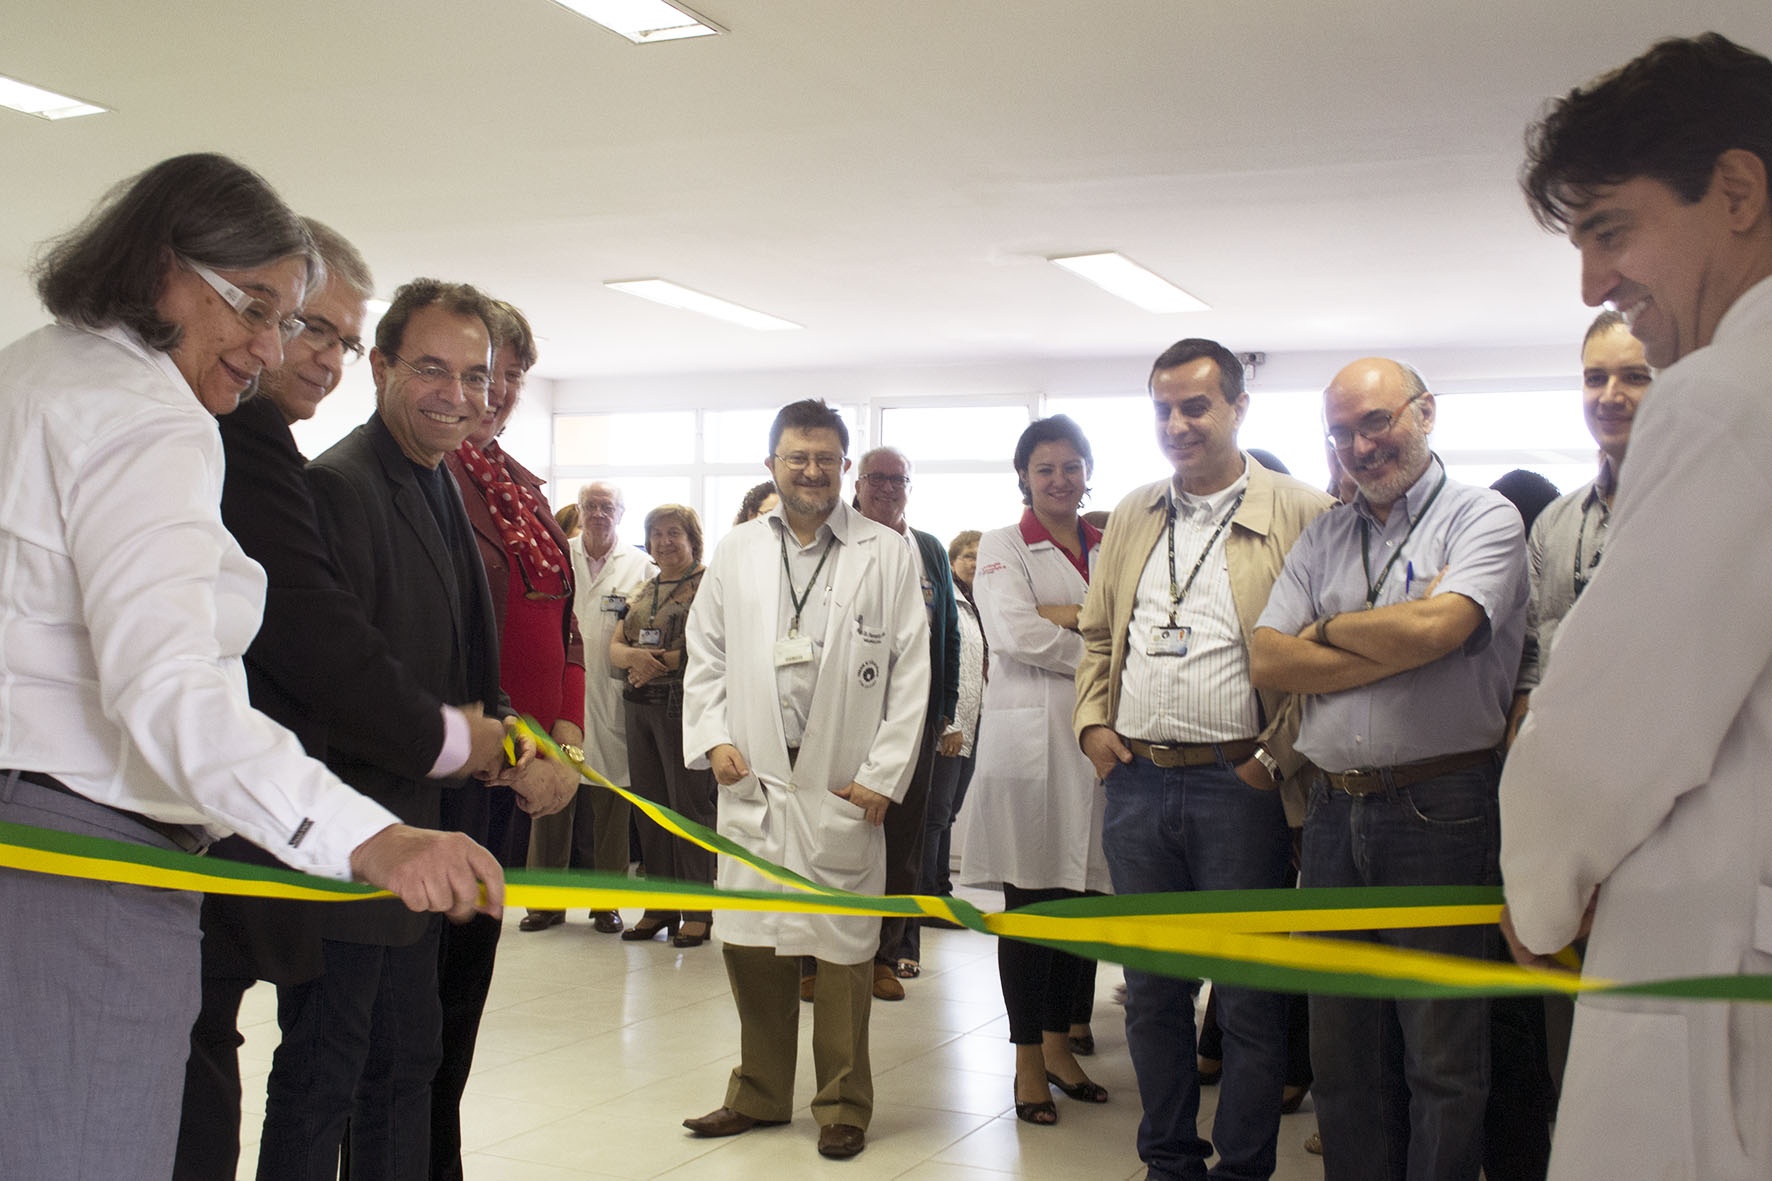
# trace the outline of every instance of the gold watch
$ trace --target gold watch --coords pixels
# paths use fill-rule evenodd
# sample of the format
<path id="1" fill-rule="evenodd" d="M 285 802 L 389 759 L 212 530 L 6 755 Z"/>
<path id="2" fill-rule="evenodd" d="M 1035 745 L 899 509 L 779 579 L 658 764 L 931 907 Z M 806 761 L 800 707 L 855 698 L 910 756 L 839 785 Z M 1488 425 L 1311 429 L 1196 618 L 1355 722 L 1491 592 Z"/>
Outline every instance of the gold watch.
<path id="1" fill-rule="evenodd" d="M 568 758 L 574 762 L 583 764 L 585 757 L 584 751 L 581 747 L 560 742 L 559 747 Z"/>

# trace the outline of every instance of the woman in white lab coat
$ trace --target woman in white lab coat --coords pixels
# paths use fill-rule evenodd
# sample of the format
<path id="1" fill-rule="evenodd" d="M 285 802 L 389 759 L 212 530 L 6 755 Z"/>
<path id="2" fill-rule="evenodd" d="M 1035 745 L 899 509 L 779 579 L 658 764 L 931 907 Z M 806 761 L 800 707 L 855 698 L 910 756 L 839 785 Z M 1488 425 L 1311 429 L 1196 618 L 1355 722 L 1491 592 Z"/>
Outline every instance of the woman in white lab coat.
<path id="1" fill-rule="evenodd" d="M 1008 909 L 1110 889 L 1101 843 L 1103 802 L 1092 768 L 1073 739 L 1074 675 L 1084 647 L 1075 625 L 1102 534 L 1077 514 L 1093 464 L 1089 444 L 1073 420 L 1061 415 L 1033 422 L 1018 441 L 1014 463 L 1027 508 L 1018 524 L 986 533 L 981 539 L 974 587 L 993 666 L 985 691 L 962 862 L 963 883 L 1003 889 Z M 1088 1079 L 1071 1048 L 1070 1031 L 1080 1005 L 1093 1001 L 1094 962 L 1030 944 L 1004 939 L 999 944 L 1000 975 L 1016 1058 L 1015 1101 L 1018 1117 L 1041 1126 L 1058 1122 L 1048 1083 L 1081 1101 L 1106 1102 L 1106 1091 Z"/>

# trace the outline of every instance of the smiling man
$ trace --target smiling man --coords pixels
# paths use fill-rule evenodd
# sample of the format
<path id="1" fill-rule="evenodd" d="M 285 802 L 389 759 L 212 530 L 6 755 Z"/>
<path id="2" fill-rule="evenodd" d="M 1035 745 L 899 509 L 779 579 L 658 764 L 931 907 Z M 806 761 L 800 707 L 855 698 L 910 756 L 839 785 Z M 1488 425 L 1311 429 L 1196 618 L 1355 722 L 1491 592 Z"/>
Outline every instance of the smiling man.
<path id="1" fill-rule="evenodd" d="M 307 467 L 319 519 L 346 588 L 360 601 L 363 613 L 416 682 L 437 699 L 472 702 L 489 715 L 509 712 L 499 688 L 499 652 L 485 579 L 458 491 L 441 462 L 481 419 L 489 378 L 492 311 L 484 295 L 465 285 L 419 279 L 400 288 L 380 322 L 370 360 L 377 392 L 375 415 Z M 437 982 L 441 924 L 370 901 L 327 909 L 321 921 L 323 971 L 311 980 L 278 990 L 282 1037 L 269 1078 L 258 1176 L 316 1181 L 336 1176 L 340 1140 L 349 1119 L 353 1168 L 384 1176 L 424 1176 L 430 1165 L 431 1085 L 439 1063 L 442 1011 Z M 332 743 L 327 762 L 342 778 L 417 827 L 458 829 L 484 840 L 487 793 L 476 783 L 443 783 L 391 765 L 382 748 L 412 743 L 413 734 L 392 730 L 370 743 Z M 539 815 L 562 807 L 572 788 L 544 776 L 513 782 Z"/>
<path id="2" fill-rule="evenodd" d="M 841 502 L 849 430 L 823 401 L 805 400 L 782 408 L 770 429 L 768 468 L 781 495 L 778 508 L 729 532 L 716 549 L 692 605 L 688 626 L 683 716 L 685 757 L 692 769 L 711 768 L 717 783 L 717 829 L 722 836 L 819 884 L 876 895 L 886 883 L 885 813 L 905 797 L 929 695 L 928 627 L 913 556 L 902 539 Z M 879 921 L 868 917 L 735 911 L 722 915 L 723 955 L 740 1022 L 741 1055 L 720 1108 L 683 1122 L 698 1137 L 723 1137 L 790 1120 L 793 1111 L 800 955 L 818 959 L 813 1005 L 813 1054 L 818 1090 L 811 1102 L 821 1156 L 842 1159 L 863 1152 L 874 1103 L 868 1032 Z M 718 859 L 721 888 L 778 892 L 785 888 L 729 856 Z"/>
<path id="3" fill-rule="evenodd" d="M 1298 718 L 1284 693 L 1257 693 L 1249 678 L 1248 638 L 1290 547 L 1310 521 L 1334 504 L 1327 495 L 1260 465 L 1238 447 L 1238 432 L 1249 406 L 1241 361 L 1217 341 L 1186 338 L 1158 357 L 1148 378 L 1158 444 L 1174 469 L 1171 477 L 1132 492 L 1111 514 L 1079 624 L 1086 648 L 1077 669 L 1075 729 L 1107 796 L 1102 841 L 1116 894 L 1279 888 L 1289 883 L 1288 807 L 1302 823 L 1304 799 L 1295 776 L 1302 761 L 1291 749 Z M 1126 1032 L 1144 1109 L 1137 1146 L 1152 1181 L 1205 1177 L 1207 1158 L 1219 1154 L 1213 1177 L 1266 1178 L 1273 1173 L 1286 1069 L 1287 996 L 1231 987 L 1216 989 L 1227 1050 L 1211 1143 L 1199 1136 L 1194 1008 L 1199 982 L 1128 970 Z"/>
<path id="4" fill-rule="evenodd" d="M 1633 62 L 1559 100 L 1530 132 L 1524 186 L 1540 223 L 1568 234 L 1581 253 L 1583 299 L 1617 307 L 1658 372 L 1653 396 L 1642 405 L 1608 533 L 1603 568 L 1566 620 L 1509 759 L 1502 787 L 1503 859 L 1515 957 L 1533 963 L 1591 929 L 1584 971 L 1617 980 L 1772 972 L 1772 725 L 1772 618 L 1764 599 L 1772 574 L 1772 493 L 1760 475 L 1772 446 L 1772 307 L 1772 61 L 1714 34 L 1659 43 Z M 1661 1176 L 1735 1181 L 1772 1176 L 1772 1006 L 1609 995 L 1578 1001 L 1550 1168 L 1551 1178 Z"/>
<path id="5" fill-rule="evenodd" d="M 1527 585 L 1521 517 L 1499 493 L 1452 481 L 1427 442 L 1435 420 L 1435 398 L 1416 371 L 1391 359 L 1367 358 L 1346 366 L 1325 390 L 1326 435 L 1359 494 L 1308 525 L 1287 558 L 1250 643 L 1251 679 L 1258 688 L 1303 695 L 1297 750 L 1324 772 L 1310 789 L 1300 883 L 1306 887 L 1497 885 L 1499 747 L 1523 644 Z M 1488 1005 L 1484 1000 L 1367 999 L 1313 995 L 1310 1001 L 1312 1067 L 1327 1181 L 1416 1178 L 1476 1181 L 1480 1166 L 1489 1075 Z M 1498 950 L 1494 928 L 1470 926 L 1353 933 L 1348 936 L 1393 946 L 1483 958 Z"/>

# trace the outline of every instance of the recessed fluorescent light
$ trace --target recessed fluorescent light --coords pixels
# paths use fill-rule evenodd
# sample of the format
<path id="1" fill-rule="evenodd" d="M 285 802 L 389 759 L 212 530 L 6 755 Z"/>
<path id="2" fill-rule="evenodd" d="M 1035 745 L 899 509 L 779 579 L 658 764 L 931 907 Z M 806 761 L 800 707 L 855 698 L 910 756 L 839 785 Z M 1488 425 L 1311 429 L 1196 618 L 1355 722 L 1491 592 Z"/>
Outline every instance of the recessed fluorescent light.
<path id="1" fill-rule="evenodd" d="M 1106 252 L 1084 255 L 1048 258 L 1050 262 L 1095 284 L 1110 293 L 1153 313 L 1172 313 L 1210 310 L 1207 304 L 1117 252 Z"/>
<path id="2" fill-rule="evenodd" d="M 619 34 L 636 44 L 714 35 L 726 30 L 679 5 L 663 0 L 555 0 L 559 4 Z"/>
<path id="3" fill-rule="evenodd" d="M 802 325 L 764 314 L 731 302 L 701 293 L 662 279 L 649 278 L 623 281 L 605 281 L 606 287 L 679 309 L 693 311 L 759 331 L 799 330 Z"/>
<path id="4" fill-rule="evenodd" d="M 106 112 L 105 108 L 37 87 L 0 74 L 0 105 L 27 114 L 50 120 L 57 120 Z"/>

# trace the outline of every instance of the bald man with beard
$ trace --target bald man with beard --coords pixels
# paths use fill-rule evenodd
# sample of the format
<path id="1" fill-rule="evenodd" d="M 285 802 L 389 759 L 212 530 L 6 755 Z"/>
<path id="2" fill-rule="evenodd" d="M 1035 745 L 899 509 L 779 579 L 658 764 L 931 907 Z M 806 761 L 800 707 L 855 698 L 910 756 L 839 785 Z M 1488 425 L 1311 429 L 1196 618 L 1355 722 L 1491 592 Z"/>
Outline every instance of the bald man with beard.
<path id="1" fill-rule="evenodd" d="M 1498 757 L 1523 644 L 1527 583 L 1521 517 L 1497 492 L 1452 481 L 1428 444 L 1435 419 L 1434 396 L 1416 371 L 1392 359 L 1366 357 L 1343 368 L 1324 393 L 1328 439 L 1359 493 L 1311 522 L 1291 551 L 1253 634 L 1250 675 L 1256 688 L 1301 694 L 1302 718 L 1295 748 L 1322 771 L 1309 793 L 1301 878 L 1304 887 L 1498 885 Z M 1485 1001 L 1311 997 L 1312 1058 L 1327 1181 L 1397 1178 L 1477 1181 L 1489 1074 L 1488 1005 Z M 1451 927 L 1348 934 L 1383 945 L 1487 959 L 1500 952 L 1496 927 Z"/>

